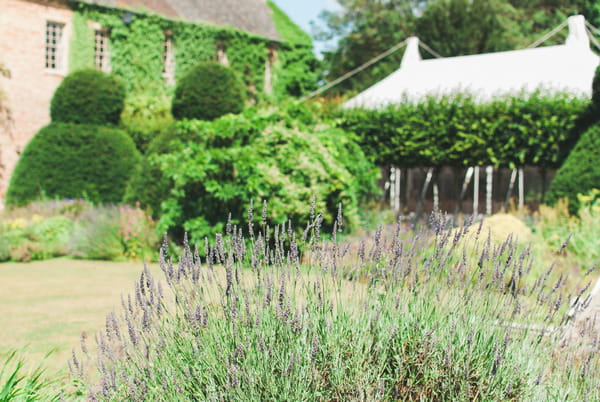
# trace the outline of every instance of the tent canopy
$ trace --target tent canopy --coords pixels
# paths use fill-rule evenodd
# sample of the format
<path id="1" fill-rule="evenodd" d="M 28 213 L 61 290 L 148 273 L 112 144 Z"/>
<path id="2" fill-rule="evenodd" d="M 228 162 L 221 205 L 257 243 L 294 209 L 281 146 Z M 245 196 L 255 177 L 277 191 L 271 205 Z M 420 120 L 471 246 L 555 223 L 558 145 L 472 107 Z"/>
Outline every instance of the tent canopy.
<path id="1" fill-rule="evenodd" d="M 507 94 L 529 93 L 539 89 L 554 92 L 566 92 L 578 97 L 591 97 L 592 80 L 600 59 L 590 48 L 583 16 L 579 15 L 568 18 L 569 33 L 565 44 L 561 45 L 475 55 L 423 60 L 419 54 L 419 39 L 413 36 L 407 40 L 407 47 L 399 69 L 384 79 L 345 103 L 346 108 L 358 107 L 375 108 L 408 100 L 417 101 L 427 96 L 443 95 L 461 92 L 469 92 L 482 102 Z"/>

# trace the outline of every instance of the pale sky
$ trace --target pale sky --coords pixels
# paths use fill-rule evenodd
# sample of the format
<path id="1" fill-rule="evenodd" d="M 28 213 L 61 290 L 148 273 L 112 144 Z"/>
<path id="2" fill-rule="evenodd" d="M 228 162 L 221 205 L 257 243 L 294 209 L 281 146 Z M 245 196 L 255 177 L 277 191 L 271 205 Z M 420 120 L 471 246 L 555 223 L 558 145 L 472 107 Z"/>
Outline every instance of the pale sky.
<path id="1" fill-rule="evenodd" d="M 320 22 L 318 15 L 325 9 L 334 11 L 342 9 L 335 0 L 273 0 L 276 5 L 281 9 L 298 25 L 308 34 L 312 34 L 311 30 L 310 21 Z M 318 55 L 327 45 L 322 43 L 315 43 L 315 51 Z"/>

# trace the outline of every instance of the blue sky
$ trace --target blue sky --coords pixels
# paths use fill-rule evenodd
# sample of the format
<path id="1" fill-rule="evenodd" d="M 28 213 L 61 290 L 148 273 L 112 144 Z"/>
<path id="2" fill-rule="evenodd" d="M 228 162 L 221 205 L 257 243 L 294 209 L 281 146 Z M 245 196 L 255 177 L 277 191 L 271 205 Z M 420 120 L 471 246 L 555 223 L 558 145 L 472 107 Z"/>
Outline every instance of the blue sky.
<path id="1" fill-rule="evenodd" d="M 311 35 L 311 30 L 310 21 L 319 22 L 318 15 L 324 10 L 340 10 L 341 8 L 335 0 L 273 0 L 276 5 L 281 9 L 298 25 L 305 31 Z M 315 51 L 318 53 L 329 45 L 321 43 L 315 43 Z"/>

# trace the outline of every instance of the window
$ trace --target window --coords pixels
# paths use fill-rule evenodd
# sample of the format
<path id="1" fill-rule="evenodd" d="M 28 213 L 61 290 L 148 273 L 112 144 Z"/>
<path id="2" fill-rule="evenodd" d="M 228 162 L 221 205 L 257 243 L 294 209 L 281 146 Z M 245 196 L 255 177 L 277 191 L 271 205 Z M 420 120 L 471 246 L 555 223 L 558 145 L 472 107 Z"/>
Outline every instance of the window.
<path id="1" fill-rule="evenodd" d="M 165 33 L 165 39 L 163 45 L 163 76 L 167 84 L 171 85 L 174 84 L 175 78 L 175 58 L 173 42 L 172 37 L 170 33 Z"/>
<path id="2" fill-rule="evenodd" d="M 267 49 L 267 58 L 265 64 L 264 89 L 265 93 L 270 94 L 273 92 L 273 72 L 274 66 L 277 60 L 277 48 L 275 44 L 271 42 Z"/>
<path id="3" fill-rule="evenodd" d="M 63 38 L 64 24 L 48 21 L 46 24 L 46 31 L 45 35 L 46 39 L 45 48 L 45 68 L 49 70 L 56 70 L 60 71 L 64 70 L 64 53 Z"/>
<path id="4" fill-rule="evenodd" d="M 229 66 L 229 63 L 226 51 L 226 47 L 224 43 L 218 40 L 217 45 L 217 52 L 216 54 L 217 62 L 225 66 Z"/>
<path id="5" fill-rule="evenodd" d="M 111 71 L 109 47 L 109 34 L 108 30 L 104 29 L 99 29 L 95 31 L 95 46 L 94 50 L 95 68 L 106 73 Z"/>

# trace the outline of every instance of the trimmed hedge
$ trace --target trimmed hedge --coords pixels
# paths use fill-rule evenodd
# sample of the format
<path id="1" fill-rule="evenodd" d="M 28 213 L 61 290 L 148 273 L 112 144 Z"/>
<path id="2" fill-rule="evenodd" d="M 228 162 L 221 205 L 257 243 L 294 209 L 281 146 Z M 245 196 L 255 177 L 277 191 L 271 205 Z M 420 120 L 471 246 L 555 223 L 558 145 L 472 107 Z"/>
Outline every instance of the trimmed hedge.
<path id="1" fill-rule="evenodd" d="M 100 125 L 118 125 L 124 105 L 125 94 L 125 88 L 121 81 L 114 77 L 93 69 L 85 69 L 69 74 L 62 82 L 55 92 L 51 101 L 50 112 L 52 121 L 57 122 Z"/>
<path id="2" fill-rule="evenodd" d="M 356 133 L 365 152 L 380 166 L 392 165 L 400 167 L 423 167 L 492 165 L 500 167 L 513 167 L 526 165 L 555 168 L 561 165 L 585 128 L 591 121 L 589 101 L 575 98 L 567 94 L 546 95 L 541 93 L 535 93 L 526 98 L 518 96 L 498 99 L 488 103 L 479 103 L 471 96 L 463 94 L 440 97 L 430 97 L 419 103 L 406 103 L 376 110 L 354 109 L 341 111 L 340 126 L 346 130 Z"/>
<path id="3" fill-rule="evenodd" d="M 596 125 L 587 130 L 581 137 L 574 148 L 558 171 L 550 186 L 547 196 L 548 203 L 554 203 L 560 198 L 569 197 L 569 213 L 576 214 L 579 209 L 579 205 L 578 194 L 586 194 L 591 190 L 595 188 L 600 190 L 600 126 Z"/>
<path id="4" fill-rule="evenodd" d="M 20 158 L 11 179 L 6 198 L 7 205 L 23 205 L 42 196 L 57 198 L 85 198 L 94 202 L 121 202 L 128 179 L 139 158 L 139 154 L 131 138 L 121 130 L 99 126 L 62 123 L 53 123 L 41 129 L 29 143 Z"/>
<path id="5" fill-rule="evenodd" d="M 212 120 L 229 113 L 239 114 L 244 108 L 245 94 L 244 86 L 232 70 L 218 63 L 212 62 L 201 63 L 194 67 L 178 82 L 172 105 L 172 113 L 177 120 L 188 119 Z"/>

